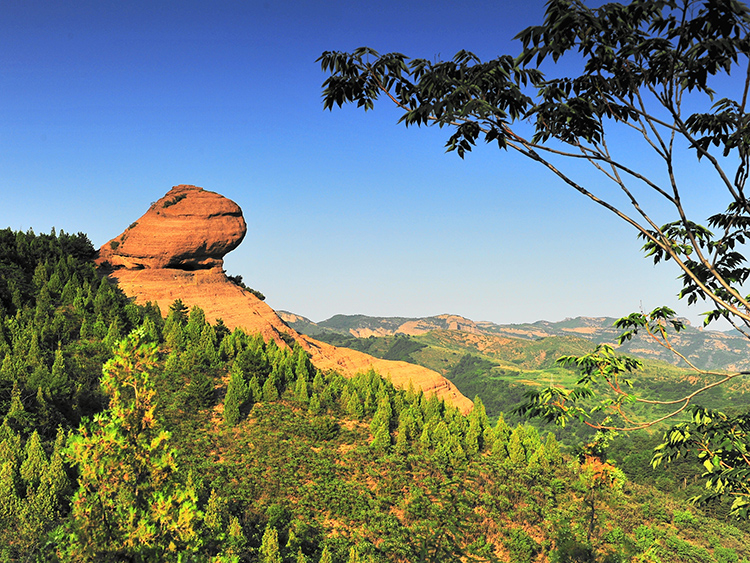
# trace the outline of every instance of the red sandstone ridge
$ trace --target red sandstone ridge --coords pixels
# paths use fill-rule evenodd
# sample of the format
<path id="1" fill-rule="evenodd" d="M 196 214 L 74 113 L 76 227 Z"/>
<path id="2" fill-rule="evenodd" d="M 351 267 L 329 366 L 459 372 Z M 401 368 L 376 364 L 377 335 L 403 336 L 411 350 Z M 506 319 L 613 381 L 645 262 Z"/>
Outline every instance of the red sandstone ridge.
<path id="1" fill-rule="evenodd" d="M 285 324 L 269 306 L 250 292 L 229 281 L 222 268 L 224 255 L 238 246 L 245 234 L 246 226 L 239 206 L 221 195 L 192 186 L 181 185 L 173 188 L 122 234 L 102 246 L 96 263 L 110 270 L 110 276 L 128 296 L 140 303 L 155 302 L 163 312 L 179 297 L 188 307 L 197 306 L 204 310 L 207 319 L 213 322 L 221 318 L 229 329 L 240 327 L 251 333 L 260 332 L 267 340 L 272 338 L 281 346 L 287 346 L 281 334 L 289 335 L 310 353 L 313 364 L 323 371 L 336 370 L 349 377 L 372 368 L 390 379 L 398 387 L 407 388 L 410 384 L 428 394 L 434 394 L 466 413 L 474 406 L 451 382 L 436 372 L 420 366 L 403 362 L 378 359 L 357 351 L 335 347 L 300 334 Z"/>

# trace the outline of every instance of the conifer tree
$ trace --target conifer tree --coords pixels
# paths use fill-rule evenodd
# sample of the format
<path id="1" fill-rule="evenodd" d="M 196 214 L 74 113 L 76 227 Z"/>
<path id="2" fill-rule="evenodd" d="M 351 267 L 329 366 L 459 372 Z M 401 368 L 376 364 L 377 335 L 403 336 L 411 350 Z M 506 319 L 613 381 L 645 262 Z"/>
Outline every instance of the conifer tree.
<path id="1" fill-rule="evenodd" d="M 149 341 L 157 342 L 160 340 L 160 336 L 159 331 L 155 322 L 148 316 L 146 316 L 141 326 L 145 336 Z"/>
<path id="2" fill-rule="evenodd" d="M 30 423 L 30 418 L 29 413 L 27 413 L 21 398 L 21 389 L 17 381 L 15 381 L 11 392 L 11 400 L 8 412 L 5 417 L 4 422 L 10 425 L 13 429 L 18 430 L 25 429 Z"/>
<path id="3" fill-rule="evenodd" d="M 362 563 L 362 561 L 359 553 L 356 547 L 352 546 L 349 551 L 349 554 L 347 559 L 347 563 Z"/>
<path id="4" fill-rule="evenodd" d="M 82 317 L 79 331 L 79 335 L 81 339 L 89 339 L 93 337 L 94 331 L 93 327 L 89 321 L 88 317 L 84 316 Z"/>
<path id="5" fill-rule="evenodd" d="M 67 452 L 79 473 L 79 488 L 73 499 L 70 519 L 57 552 L 62 561 L 101 561 L 118 559 L 147 562 L 174 561 L 187 556 L 197 548 L 197 535 L 195 529 L 199 518 L 195 489 L 178 483 L 174 450 L 170 446 L 170 434 L 160 428 L 156 414 L 156 392 L 150 378 L 156 359 L 156 344 L 144 343 L 142 332 L 134 332 L 120 343 L 113 358 L 105 364 L 100 384 L 110 399 L 108 411 L 96 416 L 91 424 L 81 427 L 78 434 L 70 438 Z"/>
<path id="6" fill-rule="evenodd" d="M 223 515 L 226 502 L 216 493 L 215 489 L 212 489 L 204 512 L 204 527 L 214 535 L 218 535 L 223 527 Z"/>
<path id="7" fill-rule="evenodd" d="M 378 401 L 378 407 L 370 425 L 370 430 L 373 435 L 373 439 L 371 446 L 375 451 L 384 452 L 391 448 L 390 426 L 392 414 L 392 409 L 390 404 L 390 400 L 387 393 L 383 392 Z"/>
<path id="8" fill-rule="evenodd" d="M 61 427 L 59 427 L 57 433 L 52 454 L 50 459 L 49 468 L 44 478 L 48 485 L 52 494 L 61 502 L 68 497 L 70 493 L 71 483 L 66 471 L 64 460 L 65 433 Z"/>
<path id="9" fill-rule="evenodd" d="M 230 523 L 228 528 L 227 547 L 227 551 L 238 560 L 239 556 L 245 552 L 247 547 L 247 540 L 239 520 L 235 515 L 230 518 Z"/>
<path id="10" fill-rule="evenodd" d="M 304 350 L 297 344 L 295 348 L 296 358 L 294 372 L 297 378 L 303 377 L 307 380 L 310 376 L 309 362 L 308 357 Z"/>
<path id="11" fill-rule="evenodd" d="M 308 375 L 306 370 L 297 370 L 297 380 L 295 386 L 295 396 L 296 400 L 302 404 L 307 404 L 309 400 L 308 387 L 307 383 Z"/>
<path id="12" fill-rule="evenodd" d="M 325 385 L 325 381 L 321 372 L 321 371 L 316 369 L 314 378 L 312 383 L 314 392 L 319 393 L 324 390 Z"/>
<path id="13" fill-rule="evenodd" d="M 217 367 L 219 363 L 219 357 L 217 349 L 217 336 L 214 327 L 213 327 L 207 323 L 205 323 L 201 332 L 200 343 L 199 342 L 200 348 L 206 367 L 211 368 Z"/>
<path id="14" fill-rule="evenodd" d="M 100 311 L 97 315 L 96 320 L 92 328 L 92 336 L 98 339 L 104 339 L 106 336 L 108 331 L 106 323 L 105 323 L 103 314 Z"/>
<path id="15" fill-rule="evenodd" d="M 49 468 L 49 461 L 43 448 L 41 442 L 38 432 L 34 431 L 25 446 L 25 458 L 20 468 L 20 475 L 29 487 L 37 488 L 42 478 L 47 472 Z"/>
<path id="16" fill-rule="evenodd" d="M 48 388 L 53 394 L 66 393 L 69 391 L 69 381 L 66 368 L 64 356 L 59 344 L 55 354 L 54 360 L 51 371 L 50 383 Z"/>
<path id="17" fill-rule="evenodd" d="M 6 419 L 0 427 L 0 463 L 7 461 L 11 463 L 15 467 L 19 466 L 23 459 L 24 452 L 21 446 L 21 441 L 20 437 L 13 429 Z"/>
<path id="18" fill-rule="evenodd" d="M 110 323 L 104 341 L 110 346 L 115 346 L 122 336 L 121 331 L 119 319 L 115 316 Z"/>
<path id="19" fill-rule="evenodd" d="M 214 397 L 215 388 L 212 379 L 207 375 L 203 369 L 196 369 L 191 374 L 191 378 L 187 389 L 189 398 L 193 402 L 195 407 L 208 407 L 212 405 Z"/>
<path id="20" fill-rule="evenodd" d="M 224 404 L 223 418 L 226 425 L 232 427 L 236 425 L 240 419 L 240 410 L 247 400 L 250 391 L 244 381 L 244 377 L 236 361 L 230 371 L 230 377 Z"/>
<path id="21" fill-rule="evenodd" d="M 10 461 L 0 462 L 0 529 L 4 530 L 13 529 L 20 509 L 20 501 L 17 488 L 17 472 L 14 464 Z"/>
<path id="22" fill-rule="evenodd" d="M 38 387 L 35 399 L 36 407 L 36 427 L 42 430 L 45 434 L 54 427 L 52 420 L 53 417 L 52 412 L 44 395 L 42 387 Z"/>
<path id="23" fill-rule="evenodd" d="M 327 545 L 322 549 L 321 556 L 319 560 L 319 563 L 332 563 L 332 557 L 329 549 Z"/>
<path id="24" fill-rule="evenodd" d="M 494 442 L 492 448 L 492 454 L 503 460 L 508 456 L 508 446 L 511 434 L 511 429 L 505 421 L 502 412 L 498 418 L 494 431 Z"/>
<path id="25" fill-rule="evenodd" d="M 364 414 L 364 410 L 362 402 L 356 390 L 351 388 L 349 400 L 347 401 L 346 408 L 348 414 L 353 418 L 359 420 L 363 418 Z"/>
<path id="26" fill-rule="evenodd" d="M 266 380 L 262 388 L 263 394 L 263 400 L 266 402 L 271 402 L 275 401 L 279 399 L 279 392 L 276 383 L 276 371 L 274 370 L 271 374 Z"/>
<path id="27" fill-rule="evenodd" d="M 204 326 L 207 324 L 203 310 L 196 306 L 194 306 L 190 311 L 185 329 L 186 336 L 189 342 L 194 345 L 199 343 Z"/>
<path id="28" fill-rule="evenodd" d="M 323 409 L 320 397 L 317 393 L 313 392 L 310 398 L 308 405 L 308 412 L 312 415 L 317 415 L 324 411 Z"/>
<path id="29" fill-rule="evenodd" d="M 253 375 L 250 379 L 248 386 L 249 393 L 248 394 L 248 400 L 252 401 L 253 403 L 263 401 L 263 391 L 261 386 L 256 375 Z"/>
<path id="30" fill-rule="evenodd" d="M 278 532 L 273 526 L 267 526 L 263 535 L 260 548 L 260 563 L 282 563 L 282 558 L 279 549 Z"/>
<path id="31" fill-rule="evenodd" d="M 412 432 L 414 425 L 414 421 L 410 409 L 407 408 L 403 410 L 399 418 L 399 422 L 397 430 L 396 446 L 396 452 L 402 455 L 406 454 L 408 451 L 410 442 L 416 437 Z"/>
<path id="32" fill-rule="evenodd" d="M 486 414 L 485 408 L 479 396 L 476 396 L 474 400 L 474 407 L 468 416 L 469 422 L 469 427 L 465 435 L 466 452 L 470 455 L 475 455 L 484 448 L 484 434 L 485 430 L 489 425 L 489 420 Z"/>

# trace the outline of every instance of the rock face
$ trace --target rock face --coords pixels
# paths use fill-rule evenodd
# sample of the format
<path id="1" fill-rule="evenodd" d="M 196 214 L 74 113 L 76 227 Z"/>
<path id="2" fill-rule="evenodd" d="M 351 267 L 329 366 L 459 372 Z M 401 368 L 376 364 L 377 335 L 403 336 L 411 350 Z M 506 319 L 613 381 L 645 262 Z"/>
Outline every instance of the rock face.
<path id="1" fill-rule="evenodd" d="M 140 303 L 156 302 L 164 313 L 177 298 L 189 307 L 198 306 L 203 310 L 208 320 L 214 322 L 220 317 L 229 329 L 240 327 L 250 333 L 260 332 L 266 340 L 273 339 L 282 347 L 290 337 L 310 353 L 313 364 L 321 370 L 336 370 L 349 377 L 372 368 L 399 387 L 407 388 L 410 384 L 428 394 L 435 394 L 466 414 L 474 405 L 448 380 L 436 372 L 420 366 L 403 362 L 378 359 L 360 352 L 330 345 L 300 334 L 286 324 L 269 306 L 247 290 L 231 282 L 222 269 L 224 255 L 240 244 L 247 230 L 239 205 L 220 195 L 194 186 L 180 185 L 173 188 L 122 234 L 101 247 L 97 261 L 128 296 Z"/>
<path id="2" fill-rule="evenodd" d="M 190 185 L 180 185 L 172 188 L 167 194 L 152 205 L 147 212 L 120 235 L 103 246 L 100 251 L 100 262 L 107 262 L 114 268 L 141 269 L 177 268 L 187 270 L 222 268 L 223 256 L 238 246 L 245 236 L 246 226 L 241 209 L 232 201 L 218 194 Z"/>

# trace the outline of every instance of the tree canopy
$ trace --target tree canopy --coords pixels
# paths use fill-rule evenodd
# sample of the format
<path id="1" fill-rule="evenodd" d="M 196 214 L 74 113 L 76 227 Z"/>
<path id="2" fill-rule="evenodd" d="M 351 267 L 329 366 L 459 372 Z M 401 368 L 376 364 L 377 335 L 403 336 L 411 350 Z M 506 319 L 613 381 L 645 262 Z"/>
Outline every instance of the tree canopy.
<path id="1" fill-rule="evenodd" d="M 460 51 L 449 61 L 410 58 L 400 53 L 380 54 L 368 46 L 347 52 L 324 52 L 318 61 L 328 76 L 323 85 L 323 105 L 328 109 L 351 102 L 368 111 L 383 97 L 401 109 L 400 124 L 449 128 L 446 150 L 464 158 L 481 140 L 520 154 L 547 169 L 565 184 L 635 228 L 647 256 L 656 263 L 670 261 L 679 267 L 682 289 L 678 296 L 689 303 L 707 302 L 706 324 L 723 318 L 750 339 L 750 297 L 743 291 L 750 272 L 743 247 L 750 236 L 750 202 L 745 192 L 750 156 L 750 116 L 746 108 L 750 79 L 750 9 L 737 0 L 635 0 L 625 5 L 612 3 L 591 9 L 580 0 L 549 0 L 543 25 L 526 28 L 516 36 L 522 47 L 518 55 L 506 54 L 485 62 L 469 51 Z M 562 362 L 580 368 L 581 378 L 573 390 L 553 385 L 530 394 L 520 412 L 563 424 L 574 417 L 598 429 L 640 429 L 693 409 L 702 392 L 748 374 L 743 372 L 717 373 L 700 369 L 681 356 L 700 378 L 696 391 L 672 402 L 643 397 L 630 389 L 640 362 L 619 356 L 612 347 L 602 346 L 587 356 L 562 358 Z M 671 309 L 661 307 L 649 312 L 637 312 L 617 321 L 623 332 L 621 342 L 641 331 L 678 355 L 671 336 L 684 326 Z M 685 166 L 685 154 L 713 176 L 709 184 L 696 189 L 721 195 L 723 211 L 693 217 L 684 201 L 694 187 Z M 743 453 L 722 458 L 722 449 L 712 449 L 708 471 L 721 472 L 724 464 L 750 471 L 750 463 Z M 696 432 L 707 431 L 706 420 L 722 420 L 722 428 L 747 428 L 722 414 L 696 410 Z M 586 181 L 579 164 L 585 162 L 601 175 L 599 182 Z M 642 406 L 669 407 L 667 414 L 643 414 Z M 733 492 L 748 497 L 745 477 L 734 480 L 744 486 Z M 739 439 L 747 447 L 747 433 Z M 675 452 L 686 442 L 677 442 Z"/>

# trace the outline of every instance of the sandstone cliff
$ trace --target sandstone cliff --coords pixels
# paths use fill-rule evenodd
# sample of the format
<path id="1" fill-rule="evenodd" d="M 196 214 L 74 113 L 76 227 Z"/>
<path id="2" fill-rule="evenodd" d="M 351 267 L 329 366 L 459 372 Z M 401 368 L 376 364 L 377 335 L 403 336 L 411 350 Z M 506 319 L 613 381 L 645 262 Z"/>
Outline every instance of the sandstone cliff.
<path id="1" fill-rule="evenodd" d="M 223 196 L 194 186 L 181 185 L 173 188 L 122 234 L 102 246 L 97 261 L 120 286 L 125 293 L 140 303 L 151 301 L 157 303 L 162 311 L 167 311 L 172 302 L 179 298 L 189 307 L 198 306 L 204 310 L 207 319 L 211 321 L 221 318 L 229 329 L 240 327 L 250 333 L 259 332 L 267 339 L 273 338 L 279 345 L 286 346 L 281 334 L 289 335 L 310 353 L 313 364 L 323 370 L 338 370 L 347 377 L 372 368 L 391 379 L 395 386 L 406 388 L 410 383 L 427 394 L 435 394 L 466 413 L 472 408 L 472 403 L 448 380 L 436 372 L 414 364 L 378 359 L 357 351 L 335 347 L 300 334 L 285 324 L 269 306 L 247 290 L 231 282 L 223 272 L 223 256 L 240 244 L 247 230 L 239 206 Z"/>

